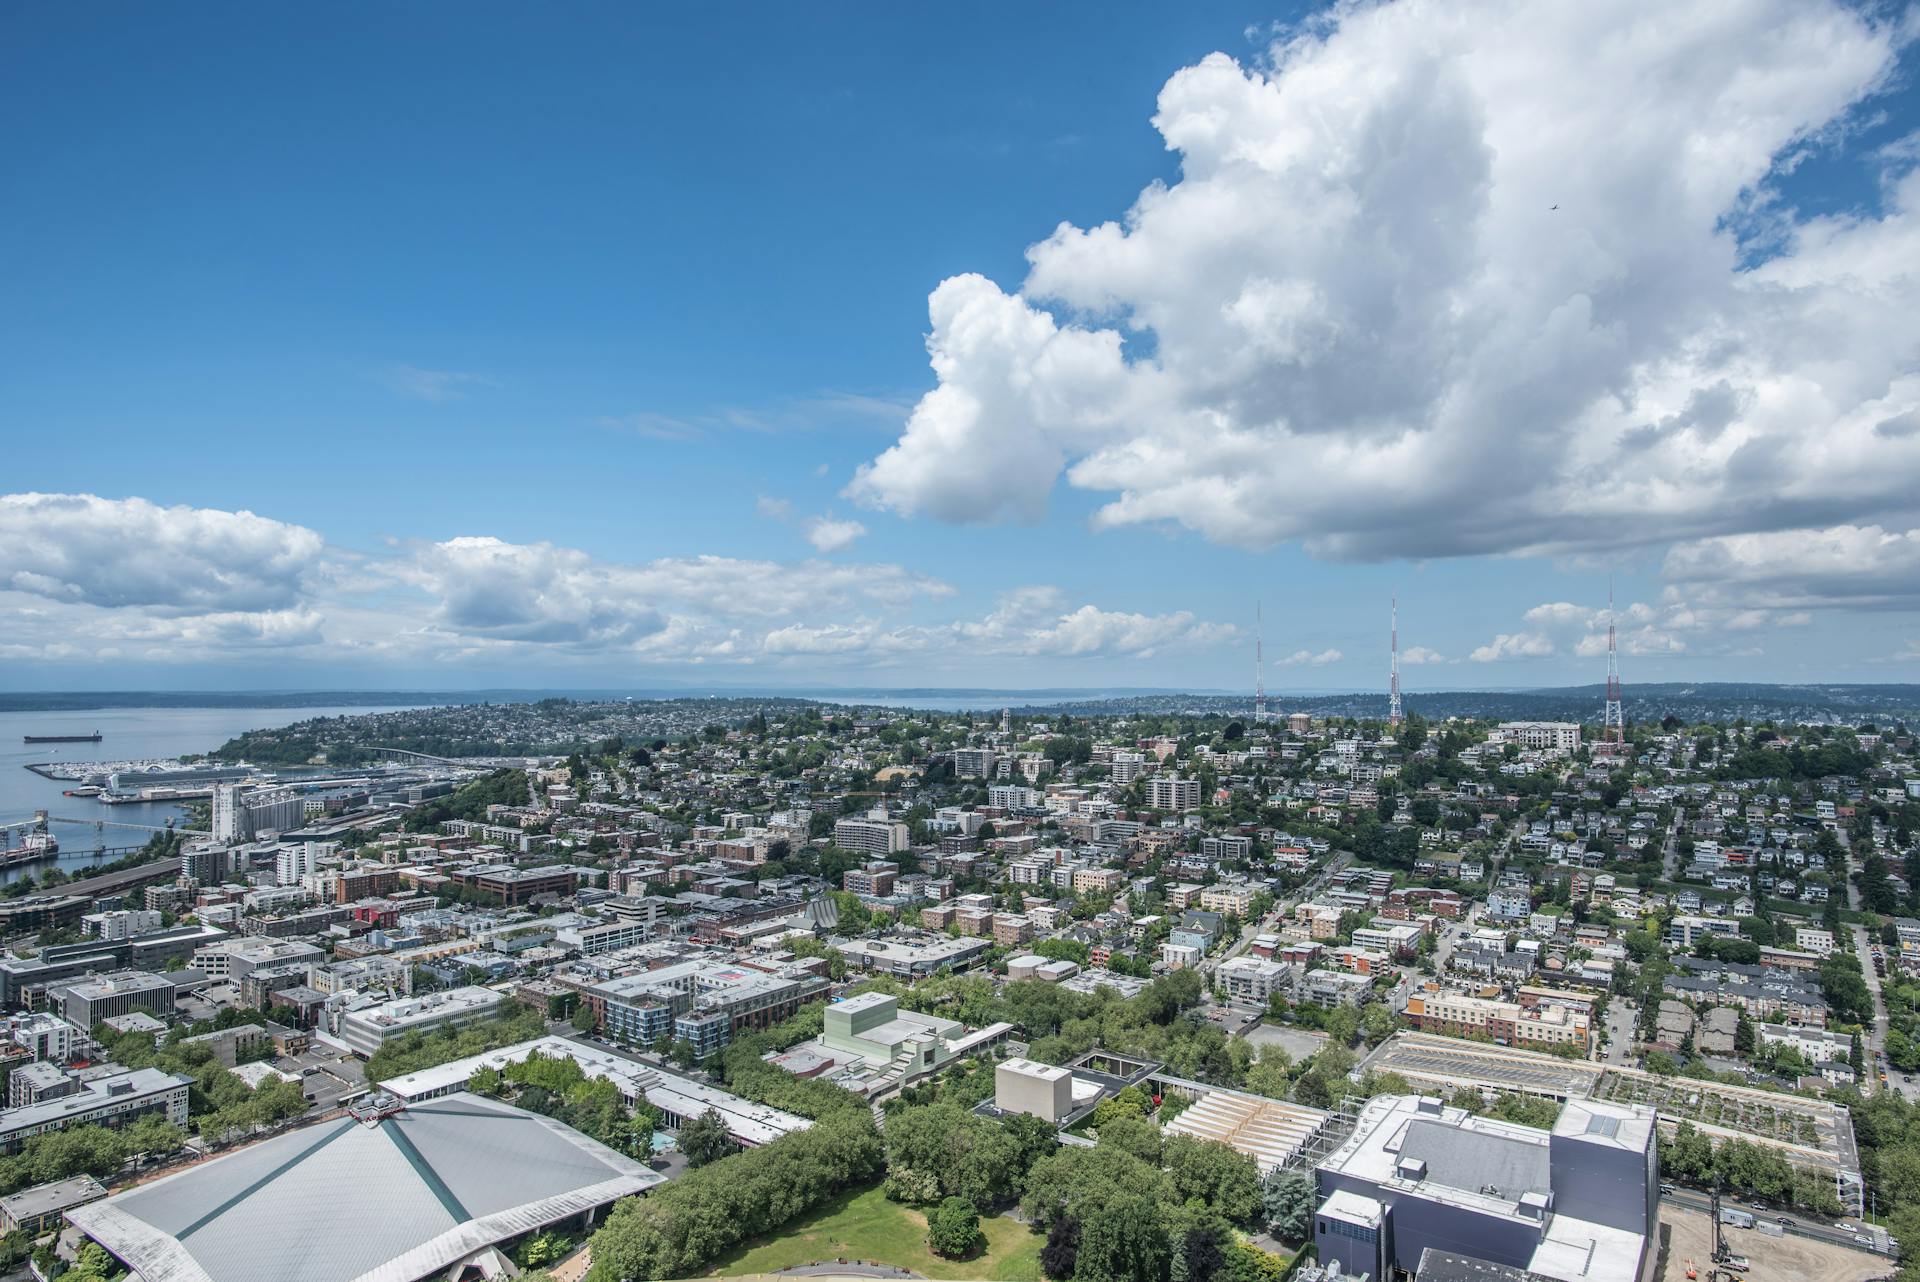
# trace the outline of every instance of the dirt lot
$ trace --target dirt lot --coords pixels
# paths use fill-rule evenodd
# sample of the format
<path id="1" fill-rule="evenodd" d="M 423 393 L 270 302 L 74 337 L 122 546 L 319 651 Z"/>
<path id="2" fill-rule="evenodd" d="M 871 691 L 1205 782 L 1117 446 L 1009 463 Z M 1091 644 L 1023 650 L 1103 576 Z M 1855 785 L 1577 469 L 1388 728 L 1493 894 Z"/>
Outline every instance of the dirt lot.
<path id="1" fill-rule="evenodd" d="M 1753 1265 L 1745 1275 L 1749 1282 L 1858 1282 L 1889 1275 L 1895 1263 L 1881 1256 L 1789 1235 L 1777 1239 L 1752 1230 L 1727 1229 L 1727 1236 L 1734 1253 L 1746 1255 Z M 1660 1282 L 1686 1282 L 1685 1268 L 1691 1258 L 1704 1282 L 1710 1268 L 1712 1246 L 1711 1225 L 1708 1214 L 1663 1205 L 1660 1218 L 1670 1231 L 1667 1259 Z"/>

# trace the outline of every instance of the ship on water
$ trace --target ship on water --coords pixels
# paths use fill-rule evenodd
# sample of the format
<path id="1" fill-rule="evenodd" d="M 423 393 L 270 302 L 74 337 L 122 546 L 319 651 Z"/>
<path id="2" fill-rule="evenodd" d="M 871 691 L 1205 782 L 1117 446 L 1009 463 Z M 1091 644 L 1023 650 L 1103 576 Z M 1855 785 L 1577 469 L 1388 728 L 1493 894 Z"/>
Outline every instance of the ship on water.
<path id="1" fill-rule="evenodd" d="M 97 730 L 91 734 L 41 735 L 23 735 L 24 742 L 28 744 L 82 742 L 102 742 L 103 734 Z"/>
<path id="2" fill-rule="evenodd" d="M 12 849 L 0 847 L 0 868 L 10 867 L 20 864 L 38 861 L 56 856 L 61 848 L 57 839 L 51 832 L 41 830 L 28 832 L 20 846 Z"/>

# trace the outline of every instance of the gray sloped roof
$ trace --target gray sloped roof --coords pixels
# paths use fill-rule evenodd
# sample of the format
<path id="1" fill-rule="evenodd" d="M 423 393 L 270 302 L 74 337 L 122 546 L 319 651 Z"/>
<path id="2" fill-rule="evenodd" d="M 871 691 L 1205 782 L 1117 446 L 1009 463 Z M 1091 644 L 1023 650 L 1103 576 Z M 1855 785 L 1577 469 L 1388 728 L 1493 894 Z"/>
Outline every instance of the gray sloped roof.
<path id="1" fill-rule="evenodd" d="M 551 1119 L 461 1092 L 409 1108 L 371 1124 L 347 1117 L 283 1135 L 69 1213 L 70 1220 L 129 1265 L 144 1282 L 415 1282 L 497 1242 L 659 1183 L 659 1175 Z"/>

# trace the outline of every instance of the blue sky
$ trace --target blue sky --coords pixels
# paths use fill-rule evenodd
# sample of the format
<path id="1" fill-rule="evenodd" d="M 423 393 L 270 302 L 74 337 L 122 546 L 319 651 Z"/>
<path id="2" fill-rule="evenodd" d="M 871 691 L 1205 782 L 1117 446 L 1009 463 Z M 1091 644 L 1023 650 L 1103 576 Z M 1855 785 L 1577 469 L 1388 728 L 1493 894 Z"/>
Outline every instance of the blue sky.
<path id="1" fill-rule="evenodd" d="M 412 6 L 15 9 L 0 20 L 0 110 L 12 126 L 0 232 L 7 477 L 0 485 L 0 682 L 13 687 L 717 684 L 1247 685 L 1254 601 L 1264 601 L 1270 688 L 1352 688 L 1382 681 L 1388 597 L 1399 594 L 1408 689 L 1591 682 L 1609 578 L 1621 603 L 1627 679 L 1911 680 L 1920 669 L 1920 418 L 1912 13 L 1778 2 L 1732 18 L 1649 2 L 1644 45 L 1616 48 L 1497 5 L 1397 3 L 1333 18 L 1275 6 Z M 1617 88 L 1643 90 L 1637 117 L 1609 118 Z"/>

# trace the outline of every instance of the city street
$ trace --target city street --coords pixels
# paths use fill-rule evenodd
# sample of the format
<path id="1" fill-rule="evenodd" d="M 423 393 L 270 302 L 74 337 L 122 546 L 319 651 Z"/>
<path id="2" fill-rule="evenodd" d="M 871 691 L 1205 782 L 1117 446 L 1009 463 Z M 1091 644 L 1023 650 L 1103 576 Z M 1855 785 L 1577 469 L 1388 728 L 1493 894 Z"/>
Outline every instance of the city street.
<path id="1" fill-rule="evenodd" d="M 1210 975 L 1220 963 L 1241 955 L 1258 935 L 1270 931 L 1290 914 L 1297 904 L 1319 893 L 1333 876 L 1353 862 L 1353 852 L 1339 850 L 1320 871 L 1316 873 L 1287 899 L 1278 903 L 1265 918 L 1247 923 L 1242 930 L 1241 935 L 1225 953 L 1202 964 L 1202 972 Z"/>
<path id="2" fill-rule="evenodd" d="M 1855 924 L 1852 930 L 1865 982 L 1874 1002 L 1875 1017 L 1866 1042 L 1868 1064 L 1867 1081 L 1861 1083 L 1863 1093 L 1870 1094 L 1884 1086 L 1879 1079 L 1879 1072 L 1884 1060 L 1886 1037 L 1890 1027 L 1882 995 L 1882 984 L 1870 961 L 1872 943 L 1864 926 Z M 1887 1081 L 1883 1084 L 1908 1099 L 1915 1099 L 1915 1075 L 1895 1070 L 1887 1064 Z"/>
<path id="3" fill-rule="evenodd" d="M 1614 997 L 1609 1003 L 1606 1021 L 1607 1046 L 1603 1061 L 1609 1065 L 1630 1066 L 1633 1061 L 1634 1033 L 1640 1009 L 1625 997 Z"/>

